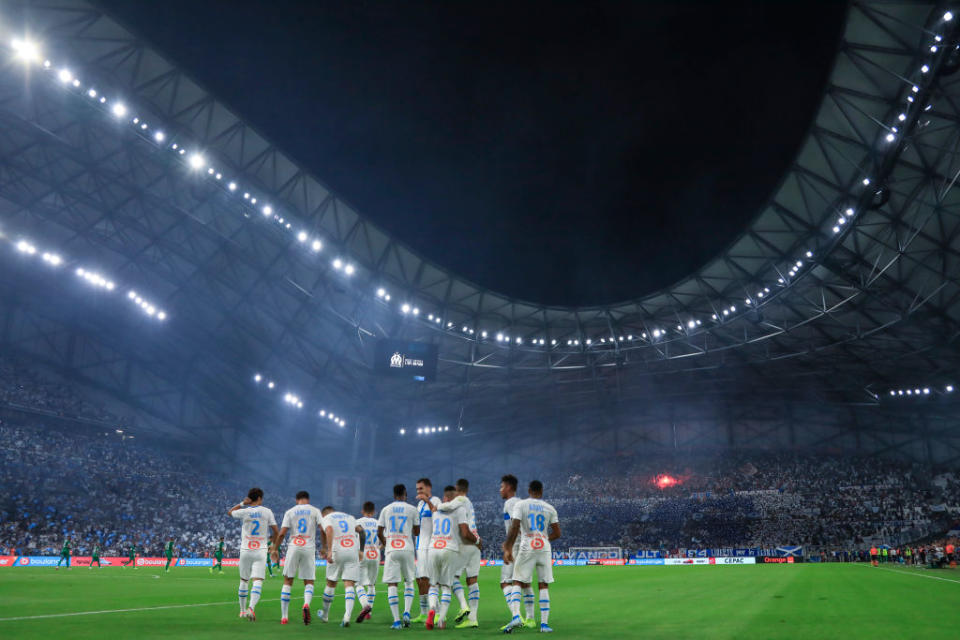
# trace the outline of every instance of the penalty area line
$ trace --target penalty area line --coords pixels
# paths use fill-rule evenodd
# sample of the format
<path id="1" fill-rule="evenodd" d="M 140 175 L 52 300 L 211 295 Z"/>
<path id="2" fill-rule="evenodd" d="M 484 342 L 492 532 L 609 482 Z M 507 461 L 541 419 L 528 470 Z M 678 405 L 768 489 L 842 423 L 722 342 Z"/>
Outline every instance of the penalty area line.
<path id="1" fill-rule="evenodd" d="M 107 610 L 76 612 L 0 618 L 0 622 L 32 620 L 82 616 L 108 614 L 149 611 L 158 610 L 232 605 L 237 606 L 237 600 L 226 602 L 204 603 L 175 605 L 167 605 L 148 607 Z M 275 599 L 261 599 L 260 602 L 272 602 L 279 601 L 279 597 Z"/>
<path id="2" fill-rule="evenodd" d="M 871 568 L 902 575 L 931 579 L 956 583 L 960 583 L 960 580 L 936 576 L 932 576 L 918 573 L 912 573 L 907 570 L 892 569 L 881 567 L 873 567 Z M 868 569 L 872 567 L 864 567 Z"/>

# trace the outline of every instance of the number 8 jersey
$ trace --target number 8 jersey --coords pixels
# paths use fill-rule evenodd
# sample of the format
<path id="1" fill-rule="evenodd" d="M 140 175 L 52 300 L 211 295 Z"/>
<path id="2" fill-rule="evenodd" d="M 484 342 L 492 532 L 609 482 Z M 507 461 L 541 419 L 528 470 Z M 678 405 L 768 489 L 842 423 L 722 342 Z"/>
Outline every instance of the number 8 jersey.
<path id="1" fill-rule="evenodd" d="M 300 548 L 315 550 L 316 544 L 316 530 L 322 519 L 321 510 L 309 504 L 298 504 L 285 512 L 280 528 L 286 528 L 290 536 L 289 549 Z"/>
<path id="2" fill-rule="evenodd" d="M 512 519 L 520 521 L 521 531 L 520 552 L 551 552 L 551 546 L 548 538 L 550 526 L 558 521 L 557 513 L 554 507 L 540 499 L 528 498 L 518 502 L 514 508 Z"/>
<path id="3" fill-rule="evenodd" d="M 241 539 L 240 550 L 245 551 L 266 551 L 271 526 L 276 526 L 276 521 L 271 509 L 261 506 L 243 508 L 232 511 L 231 516 L 242 520 Z"/>

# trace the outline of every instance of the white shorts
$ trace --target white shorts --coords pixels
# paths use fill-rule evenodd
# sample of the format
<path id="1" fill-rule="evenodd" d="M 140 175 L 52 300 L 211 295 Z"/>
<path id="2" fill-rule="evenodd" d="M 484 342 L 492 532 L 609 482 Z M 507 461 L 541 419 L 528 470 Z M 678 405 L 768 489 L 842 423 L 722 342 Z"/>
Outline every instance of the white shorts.
<path id="1" fill-rule="evenodd" d="M 376 584 L 378 574 L 380 565 L 380 556 L 379 549 L 375 548 L 368 548 L 364 550 L 364 557 L 361 562 L 359 583 L 362 585 L 372 585 Z"/>
<path id="2" fill-rule="evenodd" d="M 422 550 L 417 550 L 415 566 L 417 579 L 424 578 L 430 578 L 429 565 L 429 549 Z"/>
<path id="3" fill-rule="evenodd" d="M 459 554 L 459 565 L 454 576 L 458 578 L 465 570 L 467 578 L 474 578 L 478 577 L 481 559 L 481 551 L 476 545 L 462 544 Z"/>
<path id="4" fill-rule="evenodd" d="M 534 569 L 536 570 L 539 582 L 548 584 L 553 582 L 551 553 L 547 551 L 521 551 L 516 558 L 516 565 L 513 571 L 513 580 L 518 581 L 524 584 L 533 584 L 532 580 Z"/>
<path id="5" fill-rule="evenodd" d="M 358 556 L 356 551 L 350 550 L 351 551 L 337 552 L 333 553 L 333 561 L 328 563 L 326 569 L 326 580 L 336 582 L 340 580 L 358 582 L 360 577 L 360 565 Z"/>
<path id="6" fill-rule="evenodd" d="M 453 579 L 459 566 L 460 556 L 458 551 L 454 551 L 447 549 L 432 549 L 429 554 L 428 559 L 430 567 L 429 576 L 432 584 L 447 586 L 452 586 Z"/>
<path id="7" fill-rule="evenodd" d="M 516 560 L 519 553 L 519 541 L 514 545 L 513 554 L 514 562 L 509 564 L 504 563 L 501 567 L 501 578 L 500 580 L 501 584 L 506 583 L 512 583 L 513 579 L 514 569 Z"/>
<path id="8" fill-rule="evenodd" d="M 267 554 L 265 550 L 259 550 L 255 551 L 249 550 L 241 550 L 240 552 L 238 565 L 240 578 L 244 580 L 258 579 L 262 581 L 265 577 Z"/>
<path id="9" fill-rule="evenodd" d="M 316 568 L 315 555 L 315 548 L 292 547 L 294 548 L 288 548 L 284 561 L 283 576 L 287 578 L 294 578 L 304 580 L 315 580 Z"/>
<path id="10" fill-rule="evenodd" d="M 416 576 L 415 559 L 413 551 L 391 551 L 386 554 L 385 559 L 383 577 L 383 582 L 389 584 L 396 584 L 405 583 L 413 580 Z"/>

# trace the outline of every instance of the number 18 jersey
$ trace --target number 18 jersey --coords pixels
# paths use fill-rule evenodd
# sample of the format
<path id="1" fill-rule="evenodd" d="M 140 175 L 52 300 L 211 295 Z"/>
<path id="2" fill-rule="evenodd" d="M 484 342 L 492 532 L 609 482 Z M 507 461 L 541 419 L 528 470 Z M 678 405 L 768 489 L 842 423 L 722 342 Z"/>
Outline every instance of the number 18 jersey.
<path id="1" fill-rule="evenodd" d="M 384 527 L 384 535 L 386 539 L 385 553 L 389 553 L 393 551 L 414 551 L 413 527 L 421 524 L 420 516 L 418 510 L 407 502 L 397 501 L 388 505 L 382 509 L 379 517 L 378 526 Z"/>
<path id="2" fill-rule="evenodd" d="M 529 498 L 517 502 L 511 518 L 520 521 L 521 533 L 520 551 L 551 552 L 551 546 L 548 538 L 550 526 L 558 521 L 557 513 L 554 507 L 540 499 Z"/>
<path id="3" fill-rule="evenodd" d="M 322 516 L 320 510 L 309 504 L 299 504 L 286 511 L 282 520 L 281 528 L 286 528 L 290 534 L 290 548 L 300 548 L 315 550 L 316 544 L 316 531 L 319 524 L 322 520 Z"/>

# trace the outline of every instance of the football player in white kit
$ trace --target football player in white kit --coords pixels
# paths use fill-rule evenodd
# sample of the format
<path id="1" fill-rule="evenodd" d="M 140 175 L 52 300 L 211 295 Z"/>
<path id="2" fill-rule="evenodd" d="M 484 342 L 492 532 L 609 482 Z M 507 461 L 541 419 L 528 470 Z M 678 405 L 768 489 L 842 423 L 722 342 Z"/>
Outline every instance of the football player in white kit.
<path id="1" fill-rule="evenodd" d="M 509 533 L 503 545 L 504 561 L 515 563 L 513 574 L 513 596 L 510 602 L 512 620 L 500 630 L 507 634 L 525 625 L 520 615 L 520 590 L 532 584 L 533 570 L 537 572 L 539 582 L 540 632 L 548 633 L 554 631 L 548 626 L 549 610 L 549 596 L 548 585 L 553 582 L 551 543 L 561 535 L 556 509 L 542 500 L 543 486 L 539 480 L 530 481 L 528 489 L 529 499 L 520 500 L 514 507 Z M 514 544 L 521 533 L 519 554 L 514 559 L 513 552 Z"/>
<path id="2" fill-rule="evenodd" d="M 459 565 L 455 571 L 452 587 L 454 596 L 458 598 L 461 609 L 455 619 L 458 628 L 478 628 L 479 587 L 478 578 L 481 560 L 481 554 L 482 546 L 476 524 L 476 519 L 473 504 L 467 496 L 469 489 L 469 483 L 467 479 L 461 478 L 456 481 L 456 497 L 452 500 L 441 504 L 437 510 L 447 513 L 457 508 L 463 507 L 468 527 L 477 539 L 476 544 L 461 541 Z M 464 589 L 459 579 L 461 573 L 465 573 L 469 599 L 464 594 Z"/>
<path id="3" fill-rule="evenodd" d="M 437 505 L 430 503 L 432 511 L 433 529 L 428 557 L 430 577 L 440 589 L 439 608 L 436 595 L 430 594 L 430 608 L 425 625 L 426 629 L 431 630 L 436 626 L 443 630 L 446 626 L 445 621 L 451 598 L 452 585 L 455 573 L 460 567 L 460 552 L 462 541 L 476 543 L 477 539 L 470 530 L 467 522 L 465 510 L 462 506 L 448 512 L 439 511 Z M 444 489 L 444 502 L 448 502 L 456 498 L 456 487 L 447 485 Z"/>
<path id="4" fill-rule="evenodd" d="M 504 501 L 503 508 L 503 520 L 507 535 L 510 533 L 513 509 L 520 500 L 516 495 L 518 484 L 518 479 L 510 473 L 501 477 L 500 496 Z M 513 594 L 513 574 L 515 563 L 509 563 L 505 561 L 501 567 L 501 576 L 500 585 L 509 610 Z M 534 612 L 534 596 L 532 587 L 522 588 L 523 603 L 526 615 L 525 626 L 531 626 L 535 625 Z M 521 540 L 517 539 L 513 547 L 512 554 L 515 559 L 518 554 Z"/>
<path id="5" fill-rule="evenodd" d="M 288 613 L 293 581 L 298 578 L 304 581 L 304 603 L 302 609 L 302 618 L 305 625 L 310 624 L 311 619 L 310 610 L 314 589 L 316 566 L 316 533 L 322 519 L 320 510 L 309 504 L 309 492 L 301 491 L 295 495 L 296 505 L 284 513 L 278 539 L 278 544 L 283 541 L 289 531 L 292 535 L 288 545 L 284 563 L 283 574 L 284 579 L 281 594 L 281 624 L 288 624 Z"/>
<path id="6" fill-rule="evenodd" d="M 437 595 L 436 585 L 431 583 L 428 558 L 433 527 L 432 520 L 432 510 L 428 503 L 438 506 L 442 503 L 436 496 L 432 496 L 432 485 L 429 478 L 424 477 L 416 481 L 416 485 L 418 504 L 417 508 L 419 513 L 421 528 L 417 543 L 416 558 L 416 572 L 420 601 L 420 614 L 411 622 L 425 622 L 429 605 L 429 598 Z"/>
<path id="7" fill-rule="evenodd" d="M 360 569 L 360 579 L 356 589 L 358 597 L 363 593 L 366 597 L 370 611 L 366 614 L 365 619 L 370 619 L 375 602 L 376 592 L 375 588 L 380 566 L 380 545 L 377 533 L 378 523 L 375 517 L 375 506 L 373 502 L 367 501 L 362 504 L 362 517 L 357 520 L 358 525 L 363 529 L 364 543 L 364 551 Z"/>
<path id="8" fill-rule="evenodd" d="M 260 598 L 262 585 L 265 575 L 267 556 L 267 539 L 277 540 L 278 530 L 273 512 L 262 505 L 263 491 L 256 487 L 251 489 L 241 503 L 235 505 L 228 510 L 228 516 L 242 520 L 239 566 L 240 582 L 238 593 L 240 608 L 240 617 L 255 621 L 255 607 Z M 248 584 L 252 580 L 253 584 L 249 591 L 249 604 L 248 601 Z"/>
<path id="9" fill-rule="evenodd" d="M 396 484 L 393 489 L 395 501 L 382 509 L 378 523 L 378 536 L 385 550 L 383 580 L 388 586 L 388 602 L 394 620 L 390 629 L 399 629 L 411 626 L 410 612 L 414 596 L 415 563 L 414 538 L 420 534 L 420 518 L 418 510 L 407 502 L 407 491 L 404 484 Z M 404 584 L 404 610 L 402 622 L 400 617 L 398 587 L 401 580 Z"/>
<path id="10" fill-rule="evenodd" d="M 355 586 L 360 577 L 360 562 L 365 542 L 364 532 L 351 515 L 337 511 L 331 506 L 327 506 L 322 509 L 323 520 L 322 525 L 325 534 L 322 554 L 327 561 L 326 576 L 326 585 L 323 595 L 323 606 L 319 614 L 322 622 L 327 622 L 330 608 L 335 592 L 337 581 L 342 580 L 345 586 L 345 613 L 340 626 L 345 627 L 349 626 L 354 604 L 358 596 Z M 360 593 L 361 612 L 357 619 L 358 624 L 365 619 L 370 610 L 365 595 Z"/>

